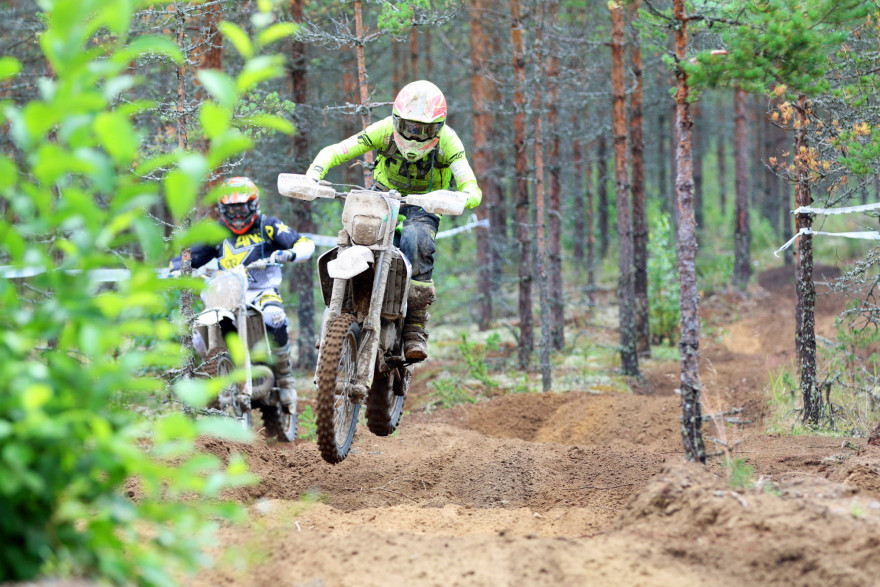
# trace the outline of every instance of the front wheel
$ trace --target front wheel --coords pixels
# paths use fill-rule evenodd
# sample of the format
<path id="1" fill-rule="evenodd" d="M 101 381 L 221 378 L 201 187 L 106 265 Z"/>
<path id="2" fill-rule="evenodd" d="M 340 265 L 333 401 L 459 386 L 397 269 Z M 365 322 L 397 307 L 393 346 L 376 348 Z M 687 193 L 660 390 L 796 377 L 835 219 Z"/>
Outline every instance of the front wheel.
<path id="1" fill-rule="evenodd" d="M 355 402 L 351 395 L 357 376 L 357 356 L 361 330 L 352 314 L 343 314 L 333 318 L 327 326 L 326 335 L 321 347 L 318 365 L 317 377 L 318 385 L 316 407 L 316 428 L 319 448 L 322 456 L 328 463 L 335 464 L 344 460 L 350 450 L 356 426 L 360 404 Z"/>

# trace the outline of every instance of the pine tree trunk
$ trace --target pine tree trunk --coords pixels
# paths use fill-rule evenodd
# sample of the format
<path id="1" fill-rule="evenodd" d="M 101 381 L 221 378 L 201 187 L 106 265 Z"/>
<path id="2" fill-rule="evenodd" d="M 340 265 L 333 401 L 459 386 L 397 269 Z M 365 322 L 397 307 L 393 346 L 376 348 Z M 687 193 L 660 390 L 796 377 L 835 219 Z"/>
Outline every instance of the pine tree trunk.
<path id="1" fill-rule="evenodd" d="M 703 228 L 704 224 L 703 191 L 703 134 L 700 126 L 702 122 L 701 109 L 695 103 L 693 110 L 692 154 L 693 168 L 694 192 L 694 212 L 696 229 L 698 233 Z"/>
<path id="2" fill-rule="evenodd" d="M 595 259 L 595 213 L 593 184 L 593 159 L 591 146 L 588 146 L 588 155 L 585 162 L 586 204 L 586 215 L 585 219 L 586 227 L 587 257 L 586 263 L 587 271 L 587 285 L 588 299 L 590 306 L 595 306 L 596 302 Z"/>
<path id="3" fill-rule="evenodd" d="M 535 101 L 535 122 L 534 126 L 535 146 L 534 150 L 535 166 L 535 181 L 536 249 L 536 271 L 539 285 L 541 333 L 540 348 L 540 361 L 542 377 L 542 389 L 545 393 L 551 389 L 551 374 L 549 357 L 552 343 L 551 306 L 549 296 L 549 288 L 547 270 L 547 231 L 545 230 L 547 214 L 545 209 L 544 176 L 543 97 L 542 86 L 538 84 Z M 543 39 L 544 19 L 544 4 L 538 4 L 539 15 L 539 23 L 536 39 L 538 54 L 538 71 L 545 71 Z"/>
<path id="4" fill-rule="evenodd" d="M 178 150 L 183 151 L 188 150 L 186 90 L 186 86 L 188 55 L 186 43 L 186 19 L 182 3 L 176 3 L 175 8 L 176 24 L 177 28 L 176 35 L 177 44 L 183 55 L 177 70 L 177 128 Z M 183 350 L 184 360 L 181 366 L 181 376 L 186 379 L 193 378 L 195 373 L 195 356 L 192 333 L 192 327 L 194 316 L 192 305 L 193 293 L 190 288 L 181 289 L 179 305 L 184 330 L 181 334 L 181 346 Z M 186 246 L 181 252 L 181 275 L 188 276 L 192 275 L 191 248 Z M 184 218 L 182 228 L 185 232 L 191 226 L 192 214 L 188 213 Z"/>
<path id="5" fill-rule="evenodd" d="M 796 305 L 798 312 L 796 321 L 797 325 L 796 342 L 800 372 L 800 382 L 804 405 L 803 414 L 803 422 L 818 426 L 822 409 L 822 399 L 817 385 L 816 376 L 815 302 L 817 297 L 813 280 L 813 264 L 812 235 L 802 233 L 797 240 L 797 301 Z M 796 207 L 809 206 L 812 202 L 808 163 L 810 155 L 806 138 L 808 121 L 806 96 L 800 94 L 795 110 L 795 141 L 794 158 L 797 177 L 796 198 Z M 796 214 L 796 228 L 798 232 L 811 229 L 812 216 L 808 214 Z"/>
<path id="6" fill-rule="evenodd" d="M 607 143 L 604 134 L 598 137 L 597 142 L 598 199 L 597 205 L 599 209 L 596 211 L 599 231 L 599 258 L 604 259 L 607 254 L 609 246 L 609 208 L 607 188 L 608 171 L 607 164 Z"/>
<path id="7" fill-rule="evenodd" d="M 611 15 L 612 30 L 611 51 L 611 82 L 613 99 L 612 116 L 614 140 L 618 241 L 619 255 L 618 297 L 619 309 L 619 322 L 621 353 L 621 370 L 624 375 L 638 376 L 638 355 L 636 349 L 634 270 L 632 207 L 627 161 L 627 144 L 626 111 L 624 83 L 624 24 L 623 11 L 620 4 L 613 0 L 608 4 Z"/>
<path id="8" fill-rule="evenodd" d="M 674 201 L 674 197 L 667 197 L 667 194 L 674 193 L 674 189 L 670 191 L 667 181 L 667 166 L 666 141 L 668 135 L 671 136 L 667 131 L 668 130 L 665 113 L 663 108 L 658 108 L 657 129 L 658 127 L 657 169 L 657 192 L 661 198 L 661 207 L 668 214 L 673 215 L 675 206 Z"/>
<path id="9" fill-rule="evenodd" d="M 517 235 L 519 246 L 519 307 L 520 329 L 519 365 L 521 369 L 528 370 L 534 345 L 531 290 L 532 277 L 530 260 L 531 253 L 530 206 L 528 188 L 528 165 L 526 148 L 525 107 L 525 60 L 523 51 L 522 24 L 520 18 L 520 0 L 511 0 L 511 35 L 515 83 L 514 94 L 514 134 L 517 206 Z"/>
<path id="10" fill-rule="evenodd" d="M 367 107 L 369 95 L 365 66 L 364 43 L 362 42 L 365 36 L 365 31 L 363 25 L 361 0 L 354 0 L 354 5 L 356 29 L 356 36 L 359 41 L 356 47 L 359 94 L 361 109 L 361 116 L 362 126 L 365 130 L 370 124 L 370 113 Z M 368 188 L 372 183 L 372 171 L 371 167 L 374 161 L 374 155 L 373 151 L 368 151 L 364 156 L 365 165 L 363 171 L 364 185 Z"/>
<path id="11" fill-rule="evenodd" d="M 676 72 L 677 81 L 676 102 L 676 120 L 679 138 L 676 150 L 676 188 L 679 212 L 678 235 L 678 262 L 680 283 L 681 337 L 679 344 L 681 359 L 681 399 L 682 411 L 681 430 L 685 455 L 689 461 L 705 463 L 706 457 L 702 434 L 701 387 L 698 368 L 699 358 L 699 296 L 697 285 L 695 263 L 697 248 L 693 203 L 693 184 L 691 146 L 692 123 L 688 98 L 689 91 L 686 72 L 679 68 Z M 684 11 L 684 0 L 674 0 L 674 15 L 679 24 L 675 34 L 677 59 L 680 63 L 685 61 L 687 54 L 687 21 Z"/>
<path id="12" fill-rule="evenodd" d="M 296 294 L 298 323 L 297 344 L 297 366 L 304 369 L 313 368 L 317 359 L 315 321 L 315 306 L 313 293 L 315 284 L 314 275 L 314 264 L 310 261 L 293 265 L 290 271 L 291 276 L 290 287 L 291 291 Z M 307 103 L 307 62 L 304 43 L 295 40 L 292 47 L 290 65 L 291 94 L 299 112 Z M 311 203 L 303 201 L 293 201 L 293 216 L 294 228 L 299 232 L 314 232 L 311 209 Z M 296 125 L 298 130 L 293 140 L 294 160 L 299 168 L 305 168 L 309 163 L 308 137 L 303 130 L 305 126 L 302 120 Z M 303 17 L 303 0 L 289 0 L 292 22 L 301 22 Z"/>
<path id="13" fill-rule="evenodd" d="M 643 92 L 642 59 L 638 29 L 633 27 L 634 31 L 631 46 L 631 63 L 633 79 L 633 88 L 630 98 L 630 135 L 631 141 L 633 237 L 634 271 L 634 287 L 636 346 L 637 352 L 642 356 L 651 357 L 647 264 L 648 231 L 645 186 L 645 168 L 643 126 Z M 629 6 L 629 15 L 631 22 L 638 18 L 640 0 L 634 0 Z"/>
<path id="14" fill-rule="evenodd" d="M 583 171 L 583 157 L 581 143 L 579 139 L 580 133 L 577 113 L 572 110 L 570 123 L 574 134 L 572 141 L 572 156 L 573 160 L 572 181 L 574 187 L 572 195 L 573 235 L 573 256 L 578 285 L 582 284 L 581 279 L 584 270 L 586 241 L 585 228 L 584 182 Z"/>
<path id="15" fill-rule="evenodd" d="M 410 82 L 419 79 L 418 70 L 418 58 L 419 54 L 418 47 L 418 31 L 414 25 L 410 30 L 410 64 L 411 77 Z"/>
<path id="16" fill-rule="evenodd" d="M 726 108 L 718 108 L 718 119 L 715 131 L 717 160 L 717 177 L 719 194 L 720 210 L 722 215 L 726 212 L 727 202 L 726 179 L 726 159 L 724 125 L 725 121 L 724 117 L 727 111 Z"/>
<path id="17" fill-rule="evenodd" d="M 395 95 L 405 85 L 402 81 L 402 69 L 405 69 L 405 64 L 401 63 L 399 42 L 392 37 L 390 41 L 391 47 L 391 67 L 393 91 Z"/>
<path id="18" fill-rule="evenodd" d="M 471 0 L 470 23 L 470 44 L 472 69 L 470 86 L 473 103 L 473 159 L 475 175 L 485 187 L 490 170 L 489 133 L 491 122 L 491 114 L 489 110 L 488 87 L 489 82 L 483 74 L 486 63 L 487 45 L 482 25 L 484 13 L 484 0 Z M 491 271 L 478 271 L 478 302 L 479 330 L 489 329 L 492 318 L 492 299 L 493 287 Z M 490 239 L 491 233 L 486 230 L 477 230 L 477 257 L 479 266 L 484 268 L 491 266 Z"/>
<path id="19" fill-rule="evenodd" d="M 426 74 L 425 79 L 431 80 L 433 76 L 432 42 L 430 27 L 426 27 L 423 33 L 424 53 L 425 68 Z"/>
<path id="20" fill-rule="evenodd" d="M 736 288 L 743 290 L 747 287 L 750 276 L 750 241 L 748 175 L 748 169 L 747 114 L 747 93 L 740 88 L 736 88 L 734 95 L 735 125 L 734 132 L 735 182 L 735 231 L 734 268 L 732 278 L 732 283 Z"/>
<path id="21" fill-rule="evenodd" d="M 559 72 L 558 45 L 551 41 L 546 62 L 546 69 L 547 91 L 547 129 L 551 134 L 547 156 L 549 163 L 548 167 L 547 206 L 547 250 L 548 254 L 546 266 L 549 281 L 551 332 L 552 349 L 562 350 L 564 346 L 565 303 L 564 305 L 561 256 L 562 211 L 560 177 L 560 130 L 558 126 L 558 111 L 557 106 L 559 90 Z M 559 17 L 559 0 L 553 0 L 546 3 L 548 25 L 552 31 L 557 28 Z"/>

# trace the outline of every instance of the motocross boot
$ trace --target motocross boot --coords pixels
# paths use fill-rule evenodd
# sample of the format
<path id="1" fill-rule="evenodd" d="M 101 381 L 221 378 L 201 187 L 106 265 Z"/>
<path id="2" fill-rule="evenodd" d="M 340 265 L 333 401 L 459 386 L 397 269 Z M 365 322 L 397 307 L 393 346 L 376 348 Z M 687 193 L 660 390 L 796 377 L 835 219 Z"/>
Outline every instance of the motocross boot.
<path id="1" fill-rule="evenodd" d="M 285 408 L 289 409 L 292 405 L 294 410 L 297 397 L 294 379 L 292 375 L 292 366 L 289 353 L 289 344 L 272 350 L 276 358 L 274 369 L 276 377 L 276 385 L 279 390 L 279 401 Z"/>
<path id="2" fill-rule="evenodd" d="M 426 327 L 430 315 L 427 310 L 436 298 L 433 282 L 423 282 L 412 280 L 410 286 L 407 307 L 407 312 L 403 330 L 404 348 L 404 355 L 407 360 L 414 361 L 421 361 L 427 358 L 428 354 L 427 350 L 428 334 Z"/>

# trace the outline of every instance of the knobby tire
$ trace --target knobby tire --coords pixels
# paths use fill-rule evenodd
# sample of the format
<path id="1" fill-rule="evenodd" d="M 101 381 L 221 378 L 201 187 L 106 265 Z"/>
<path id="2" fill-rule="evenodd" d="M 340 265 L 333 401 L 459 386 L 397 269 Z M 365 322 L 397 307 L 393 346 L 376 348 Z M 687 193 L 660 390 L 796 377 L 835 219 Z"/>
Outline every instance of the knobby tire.
<path id="1" fill-rule="evenodd" d="M 332 464 L 338 463 L 345 459 L 350 449 L 355 431 L 360 404 L 352 404 L 347 395 L 357 374 L 357 352 L 360 339 L 360 328 L 352 314 L 342 314 L 333 318 L 327 327 L 325 339 L 321 347 L 317 377 L 318 387 L 316 406 L 316 428 L 319 449 L 324 460 Z M 342 395 L 337 396 L 337 381 L 341 378 L 344 383 Z M 344 372 L 340 372 L 343 367 L 349 368 Z M 345 412 L 350 405 L 351 412 Z"/>

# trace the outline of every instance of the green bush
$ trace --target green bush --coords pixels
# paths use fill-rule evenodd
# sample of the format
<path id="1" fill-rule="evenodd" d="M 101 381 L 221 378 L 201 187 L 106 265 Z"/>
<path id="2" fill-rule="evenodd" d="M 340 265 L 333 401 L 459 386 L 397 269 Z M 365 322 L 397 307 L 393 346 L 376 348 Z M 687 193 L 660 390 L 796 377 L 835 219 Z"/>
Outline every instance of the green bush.
<path id="1" fill-rule="evenodd" d="M 237 99 L 260 80 L 283 73 L 279 57 L 246 63 L 247 78 L 232 79 L 219 72 L 203 72 L 202 84 L 217 99 L 202 108 L 202 129 L 212 142 L 207 155 L 179 152 L 155 161 L 139 154 L 141 135 L 132 118 L 150 105 L 120 96 L 137 83 L 125 73 L 131 61 L 146 53 L 181 60 L 176 44 L 162 37 L 127 38 L 133 12 L 148 3 L 131 0 L 44 0 L 45 27 L 39 43 L 56 77 L 40 81 L 40 95 L 27 104 L 0 103 L 0 125 L 7 124 L 16 150 L 14 156 L 0 155 L 0 196 L 5 213 L 0 221 L 2 261 L 16 268 L 28 267 L 41 272 L 24 282 L 0 279 L 0 527 L 0 582 L 30 579 L 41 574 L 88 576 L 120 584 L 171 585 L 181 569 L 193 569 L 208 562 L 201 549 L 219 519 L 235 517 L 239 509 L 217 500 L 222 489 L 253 481 L 241 458 L 232 457 L 225 466 L 216 458 L 193 450 L 198 435 L 217 435 L 242 440 L 244 432 L 229 419 L 203 419 L 194 421 L 177 412 L 149 424 L 113 403 L 122 393 L 163 390 L 164 381 L 137 375 L 181 355 L 176 325 L 155 318 L 166 310 L 163 295 L 170 285 L 160 280 L 153 269 L 168 257 L 159 228 L 147 218 L 143 210 L 163 197 L 179 222 L 199 203 L 198 193 L 210 169 L 249 146 L 249 140 L 230 123 Z M 217 385 L 184 379 L 174 387 L 181 401 L 204 405 Z M 91 269 L 120 266 L 122 262 L 131 274 L 110 290 L 92 278 Z M 176 235 L 173 246 L 177 249 L 206 236 L 207 226 L 197 225 Z M 143 181 L 128 171 L 153 169 L 170 166 L 163 185 Z M 0 81 L 14 77 L 21 67 L 13 58 L 0 58 Z M 141 262 L 124 254 L 136 248 L 144 254 Z"/>

